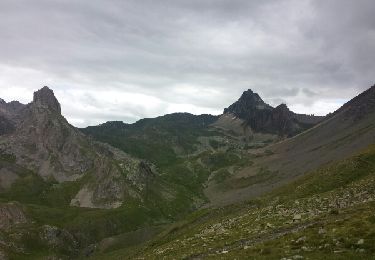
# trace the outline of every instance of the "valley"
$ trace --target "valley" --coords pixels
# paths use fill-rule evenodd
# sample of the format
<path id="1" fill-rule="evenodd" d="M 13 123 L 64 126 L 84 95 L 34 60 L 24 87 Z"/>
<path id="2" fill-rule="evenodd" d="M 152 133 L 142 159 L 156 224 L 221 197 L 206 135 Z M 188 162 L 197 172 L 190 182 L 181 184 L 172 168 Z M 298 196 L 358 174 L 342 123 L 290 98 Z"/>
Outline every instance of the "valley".
<path id="1" fill-rule="evenodd" d="M 51 89 L 45 87 L 35 92 L 33 101 L 26 105 L 16 102 L 0 102 L 0 259 L 65 259 L 90 257 L 94 259 L 242 259 L 250 258 L 273 259 L 371 259 L 375 253 L 374 213 L 375 185 L 375 85 L 325 117 L 295 114 L 284 104 L 274 107 L 265 103 L 258 94 L 249 89 L 219 116 L 176 113 L 153 118 L 142 119 L 132 124 L 114 121 L 79 129 L 71 125 L 61 114 L 61 108 Z"/>

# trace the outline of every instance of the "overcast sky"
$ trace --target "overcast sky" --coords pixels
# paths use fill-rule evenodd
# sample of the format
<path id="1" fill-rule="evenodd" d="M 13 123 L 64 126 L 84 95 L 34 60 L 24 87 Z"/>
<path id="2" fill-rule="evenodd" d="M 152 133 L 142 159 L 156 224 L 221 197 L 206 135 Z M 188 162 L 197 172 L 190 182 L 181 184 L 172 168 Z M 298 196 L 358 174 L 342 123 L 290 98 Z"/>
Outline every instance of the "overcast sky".
<path id="1" fill-rule="evenodd" d="M 351 98 L 375 83 L 375 0 L 276 0 L 272 1 L 230 0 L 69 0 L 0 0 L 0 96 L 7 101 L 16 100 L 26 103 L 31 102 L 33 92 L 46 84 L 53 89 L 62 106 L 63 115 L 75 126 L 93 125 L 110 120 L 132 122 L 145 117 L 153 117 L 173 112 L 209 113 L 218 114 L 237 99 L 245 89 L 250 88 L 259 93 L 264 100 L 272 105 L 284 102 L 295 112 L 323 115 L 334 110 Z"/>

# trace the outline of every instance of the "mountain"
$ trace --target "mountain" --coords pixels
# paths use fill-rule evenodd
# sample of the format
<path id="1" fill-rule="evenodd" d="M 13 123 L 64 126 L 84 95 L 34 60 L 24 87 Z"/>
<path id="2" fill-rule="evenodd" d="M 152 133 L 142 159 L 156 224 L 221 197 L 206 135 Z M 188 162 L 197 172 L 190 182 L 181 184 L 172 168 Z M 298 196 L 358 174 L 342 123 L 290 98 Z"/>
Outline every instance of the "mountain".
<path id="1" fill-rule="evenodd" d="M 9 103 L 2 102 L 0 113 L 2 119 L 2 134 L 0 138 L 0 147 L 1 155 L 12 158 L 12 163 L 1 167 L 0 186 L 3 190 L 22 177 L 18 170 L 13 170 L 21 167 L 32 172 L 45 181 L 61 183 L 79 180 L 85 177 L 86 181 L 82 183 L 80 189 L 70 203 L 75 206 L 104 208 L 119 207 L 128 197 L 135 198 L 140 198 L 145 185 L 156 175 L 147 164 L 107 145 L 89 140 L 79 131 L 68 123 L 61 113 L 61 107 L 54 94 L 47 86 L 34 93 L 33 101 L 26 105 L 13 102 Z"/>
<path id="2" fill-rule="evenodd" d="M 375 95 L 375 88 L 374 86 L 352 99 L 317 125 L 302 133 L 293 137 L 271 145 L 260 150 L 250 151 L 249 156 L 253 157 L 251 166 L 244 168 L 236 174 L 227 179 L 225 184 L 221 183 L 219 186 L 214 184 L 209 187 L 206 193 L 214 204 L 228 204 L 241 200 L 245 200 L 259 196 L 291 181 L 298 177 L 316 169 L 322 165 L 346 158 L 363 149 L 375 142 L 375 107 L 374 103 Z"/>
<path id="3" fill-rule="evenodd" d="M 229 123 L 227 118 L 231 118 L 231 121 L 240 121 L 235 124 L 239 124 L 244 128 L 248 128 L 247 131 L 258 133 L 263 133 L 274 134 L 276 135 L 290 137 L 299 133 L 313 126 L 322 121 L 324 117 L 314 116 L 310 115 L 296 114 L 290 110 L 284 103 L 274 108 L 264 102 L 258 94 L 249 89 L 242 94 L 238 101 L 237 101 L 224 110 L 223 114 L 216 124 L 218 127 L 223 126 L 227 129 Z"/>
<path id="4" fill-rule="evenodd" d="M 221 200 L 222 196 L 211 190 L 224 185 L 223 181 L 230 176 L 234 177 L 237 171 L 250 168 L 254 162 L 248 155 L 248 151 L 255 148 L 268 147 L 270 143 L 275 143 L 287 136 L 294 135 L 315 125 L 325 118 L 293 113 L 284 103 L 274 108 L 264 102 L 257 93 L 247 89 L 242 95 L 239 100 L 224 110 L 224 114 L 219 116 L 205 115 L 194 115 L 186 113 L 176 113 L 149 119 L 143 119 L 133 124 L 127 124 L 120 122 L 109 122 L 96 126 L 91 126 L 80 130 L 84 133 L 100 141 L 105 142 L 136 157 L 152 162 L 157 168 L 164 180 L 187 188 L 191 194 L 199 194 L 200 199 L 205 200 L 209 199 L 210 203 Z M 224 193 L 230 193 L 233 189 L 227 189 Z"/>
<path id="5" fill-rule="evenodd" d="M 375 253 L 373 210 L 375 198 L 375 85 L 324 118 L 296 114 L 283 105 L 274 108 L 268 105 L 255 92 L 247 91 L 220 116 L 177 113 L 140 120 L 133 124 L 110 122 L 81 129 L 72 127 L 61 114 L 60 105 L 52 91 L 46 87 L 36 92 L 30 104 L 0 102 L 0 182 L 0 258 L 72 259 L 92 256 L 96 259 L 246 259 L 250 258 L 271 259 L 370 259 Z"/>
<path id="6" fill-rule="evenodd" d="M 238 168 L 219 182 L 213 179 L 209 180 L 205 194 L 212 203 L 175 223 L 148 242 L 135 249 L 126 248 L 97 254 L 99 258 L 116 259 L 124 257 L 137 259 L 250 259 L 373 259 L 375 252 L 375 245 L 373 208 L 375 204 L 375 85 L 348 102 L 317 125 L 293 137 L 265 147 L 247 150 L 247 157 L 253 162 L 246 166 Z"/>
<path id="7" fill-rule="evenodd" d="M 28 258 L 32 256 L 36 258 L 69 258 L 85 257 L 92 254 L 99 243 L 107 238 L 129 236 L 136 241 L 152 237 L 166 224 L 181 217 L 202 205 L 205 201 L 200 190 L 195 189 L 208 172 L 192 172 L 184 159 L 166 170 L 145 160 L 139 159 L 109 145 L 92 139 L 68 123 L 61 113 L 61 107 L 52 90 L 46 87 L 34 92 L 33 102 L 25 105 L 13 102 L 1 102 L 0 118 L 6 127 L 0 136 L 0 224 L 0 258 Z M 147 119 L 138 124 L 146 133 L 134 132 L 133 148 L 139 139 L 140 147 L 147 131 L 153 131 L 154 127 L 148 127 Z M 198 131 L 211 122 L 211 116 L 203 116 L 196 120 L 192 118 L 194 127 Z M 106 125 L 111 127 L 127 128 L 126 124 L 113 122 Z M 169 120 L 160 120 L 163 129 L 169 129 Z M 175 117 L 182 122 L 189 117 L 188 113 Z M 190 130 L 184 131 L 183 126 L 177 131 L 188 135 Z M 154 149 L 153 154 L 163 154 L 163 150 Z M 176 143 L 176 138 L 166 139 Z M 139 229 L 142 235 L 136 238 Z M 160 134 L 160 138 L 167 137 Z"/>

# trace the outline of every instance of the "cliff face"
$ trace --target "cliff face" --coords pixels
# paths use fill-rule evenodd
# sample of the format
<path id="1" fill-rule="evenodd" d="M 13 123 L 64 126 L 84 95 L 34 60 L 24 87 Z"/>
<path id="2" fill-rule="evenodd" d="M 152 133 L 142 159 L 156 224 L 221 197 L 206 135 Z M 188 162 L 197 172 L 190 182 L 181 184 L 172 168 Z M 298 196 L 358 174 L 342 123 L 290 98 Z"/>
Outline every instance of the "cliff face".
<path id="1" fill-rule="evenodd" d="M 61 115 L 61 107 L 53 92 L 47 86 L 34 93 L 34 100 L 27 105 L 23 105 L 18 109 L 11 110 L 8 105 L 0 117 L 0 129 L 4 134 L 0 136 L 0 153 L 14 156 L 17 165 L 32 171 L 46 180 L 53 180 L 58 182 L 75 181 L 88 175 L 87 180 L 83 185 L 71 205 L 87 207 L 100 207 L 107 208 L 120 206 L 126 197 L 133 197 L 140 198 L 144 185 L 150 181 L 146 179 L 155 177 L 147 164 L 131 157 L 126 154 L 111 147 L 88 139 L 79 131 L 68 123 L 66 119 Z"/>
<path id="2" fill-rule="evenodd" d="M 241 95 L 240 99 L 224 110 L 224 115 L 230 114 L 244 121 L 244 124 L 248 127 L 250 127 L 253 132 L 276 134 L 282 136 L 292 136 L 320 122 L 325 117 L 318 117 L 306 115 L 296 114 L 289 110 L 289 109 L 284 103 L 274 108 L 267 104 L 261 99 L 259 95 L 251 90 L 247 90 Z"/>

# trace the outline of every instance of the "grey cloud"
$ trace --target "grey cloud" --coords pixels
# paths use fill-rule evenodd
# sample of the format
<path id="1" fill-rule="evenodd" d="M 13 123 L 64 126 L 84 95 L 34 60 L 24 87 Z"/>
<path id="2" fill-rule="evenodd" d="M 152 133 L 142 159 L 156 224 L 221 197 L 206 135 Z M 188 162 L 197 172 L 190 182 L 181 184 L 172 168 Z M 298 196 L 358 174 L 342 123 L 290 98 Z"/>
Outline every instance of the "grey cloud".
<path id="1" fill-rule="evenodd" d="M 87 123 L 89 116 L 94 122 L 110 120 L 114 118 L 133 121 L 143 116 L 151 116 L 148 104 L 139 99 L 138 104 L 114 103 L 110 100 L 98 100 L 94 94 L 103 90 L 156 97 L 160 103 L 151 113 L 158 115 L 165 113 L 177 105 L 189 104 L 201 112 L 220 111 L 238 98 L 243 91 L 250 88 L 260 93 L 266 101 L 274 102 L 282 100 L 293 106 L 301 105 L 314 107 L 321 100 L 346 100 L 373 84 L 375 68 L 375 16 L 375 3 L 371 0 L 333 0 L 329 1 L 309 0 L 277 0 L 259 1 L 237 0 L 169 0 L 159 1 L 111 0 L 107 1 L 91 0 L 65 1 L 50 0 L 22 1 L 2 0 L 0 4 L 0 72 L 11 71 L 15 76 L 9 76 L 0 83 L 0 88 L 22 87 L 30 92 L 43 85 L 48 84 L 59 92 L 61 102 L 71 106 L 63 110 L 67 117 L 77 119 Z M 79 112 L 77 105 L 62 100 L 69 98 L 68 91 L 81 90 L 85 95 L 78 99 L 85 107 Z M 101 112 L 90 110 L 94 104 L 100 106 Z M 28 78 L 24 78 L 25 70 L 29 69 Z M 28 80 L 33 74 L 37 75 L 32 81 Z M 35 86 L 37 80 L 42 81 Z"/>
<path id="2" fill-rule="evenodd" d="M 303 88 L 302 91 L 306 96 L 310 97 L 314 97 L 318 95 L 317 93 L 312 90 L 305 88 Z"/>

